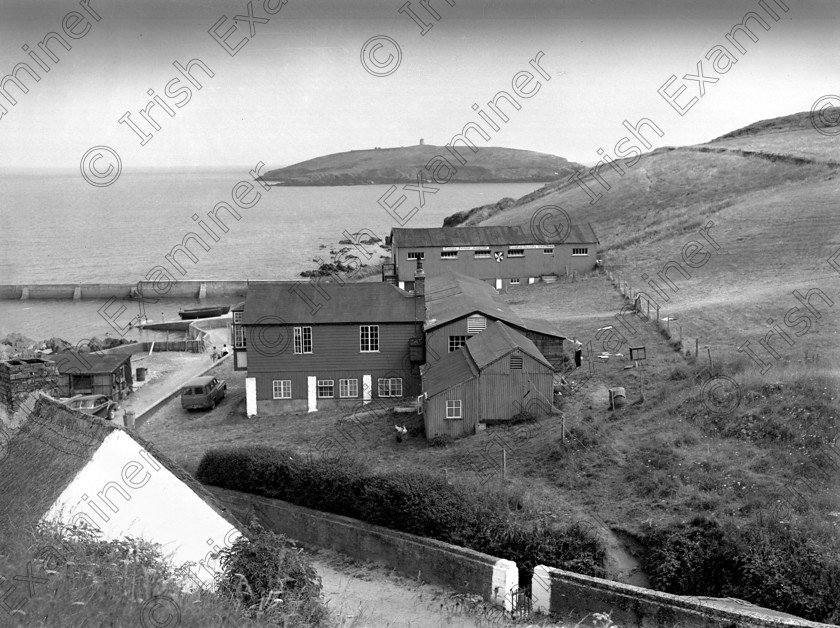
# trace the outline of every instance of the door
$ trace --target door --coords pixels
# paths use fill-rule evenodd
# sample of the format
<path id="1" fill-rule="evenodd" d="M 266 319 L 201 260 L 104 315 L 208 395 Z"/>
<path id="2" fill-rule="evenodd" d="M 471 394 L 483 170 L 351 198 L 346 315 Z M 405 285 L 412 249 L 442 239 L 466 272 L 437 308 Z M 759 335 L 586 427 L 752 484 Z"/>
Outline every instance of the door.
<path id="1" fill-rule="evenodd" d="M 502 290 L 503 286 L 503 280 L 499 278 L 498 277 L 495 281 L 495 289 L 498 291 Z"/>
<path id="2" fill-rule="evenodd" d="M 372 398 L 372 380 L 371 375 L 363 375 L 363 404 L 369 404 Z"/>
<path id="3" fill-rule="evenodd" d="M 308 412 L 312 412 L 317 411 L 317 380 L 315 376 L 308 376 L 307 380 L 308 398 Z"/>
<path id="4" fill-rule="evenodd" d="M 257 416 L 256 377 L 246 377 L 245 383 L 246 393 L 246 412 L 247 416 Z"/>

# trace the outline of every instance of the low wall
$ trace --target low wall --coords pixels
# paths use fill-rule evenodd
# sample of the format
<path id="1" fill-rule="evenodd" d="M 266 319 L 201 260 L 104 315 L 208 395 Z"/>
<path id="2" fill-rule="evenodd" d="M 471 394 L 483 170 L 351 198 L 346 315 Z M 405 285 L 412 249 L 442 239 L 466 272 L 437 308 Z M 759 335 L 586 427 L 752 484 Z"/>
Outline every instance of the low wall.
<path id="1" fill-rule="evenodd" d="M 487 601 L 511 611 L 510 591 L 518 586 L 518 571 L 514 562 L 497 558 L 468 549 L 368 524 L 354 519 L 304 508 L 279 500 L 207 486 L 210 491 L 238 517 L 247 522 L 255 515 L 263 526 L 307 545 L 330 549 L 361 560 L 379 562 L 409 578 L 420 578 L 424 581 L 455 589 L 459 592 L 479 595 Z"/>
<path id="2" fill-rule="evenodd" d="M 211 298 L 229 296 L 244 297 L 250 284 L 249 280 L 227 280 L 213 281 L 192 280 L 172 282 L 165 294 L 156 291 L 152 282 L 118 283 L 20 284 L 0 284 L 0 300 L 47 299 L 91 299 L 128 298 L 139 290 L 142 295 L 148 298 Z"/>
<path id="3" fill-rule="evenodd" d="M 575 618 L 599 612 L 610 613 L 613 622 L 625 628 L 637 627 L 650 628 L 666 626 L 670 628 L 730 628 L 735 627 L 775 628 L 803 626 L 824 628 L 828 625 L 806 620 L 732 599 L 679 596 L 539 565 L 535 568 L 532 581 L 532 611 Z"/>

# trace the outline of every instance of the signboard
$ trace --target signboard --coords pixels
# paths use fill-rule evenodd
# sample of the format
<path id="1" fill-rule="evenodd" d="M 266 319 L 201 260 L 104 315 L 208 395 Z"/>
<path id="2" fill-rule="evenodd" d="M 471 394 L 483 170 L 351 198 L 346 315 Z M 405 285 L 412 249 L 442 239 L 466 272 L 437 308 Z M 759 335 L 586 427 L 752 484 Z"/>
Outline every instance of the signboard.
<path id="1" fill-rule="evenodd" d="M 520 244 L 512 244 L 508 245 L 500 244 L 493 246 L 498 247 L 516 249 L 541 249 L 554 248 L 555 244 L 530 244 L 526 245 Z M 492 248 L 489 246 L 445 246 L 440 248 L 443 251 L 488 251 Z"/>
<path id="2" fill-rule="evenodd" d="M 634 361 L 642 360 L 646 359 L 646 351 L 645 347 L 630 347 L 630 359 Z"/>

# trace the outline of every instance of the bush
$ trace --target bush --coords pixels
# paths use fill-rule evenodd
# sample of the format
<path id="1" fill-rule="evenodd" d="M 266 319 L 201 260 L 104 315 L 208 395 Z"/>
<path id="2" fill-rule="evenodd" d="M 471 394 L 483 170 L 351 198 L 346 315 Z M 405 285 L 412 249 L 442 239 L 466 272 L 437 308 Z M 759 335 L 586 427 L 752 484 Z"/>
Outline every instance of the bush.
<path id="1" fill-rule="evenodd" d="M 203 483 L 278 499 L 302 506 L 349 517 L 403 532 L 435 539 L 515 561 L 523 573 L 541 563 L 594 576 L 604 576 L 604 550 L 593 531 L 574 525 L 560 530 L 546 523 L 525 525 L 515 520 L 509 511 L 507 494 L 484 494 L 449 484 L 442 478 L 425 473 L 402 471 L 383 476 L 372 473 L 363 462 L 347 457 L 337 459 L 302 457 L 289 452 L 258 446 L 210 450 L 200 461 L 196 476 Z"/>
<path id="2" fill-rule="evenodd" d="M 220 551 L 221 572 L 216 575 L 219 595 L 239 608 L 243 615 L 250 618 L 274 621 L 288 628 L 318 626 L 325 625 L 329 614 L 321 600 L 322 583 L 320 578 L 306 556 L 290 540 L 267 531 L 260 531 L 250 540 L 241 536 L 231 547 Z"/>

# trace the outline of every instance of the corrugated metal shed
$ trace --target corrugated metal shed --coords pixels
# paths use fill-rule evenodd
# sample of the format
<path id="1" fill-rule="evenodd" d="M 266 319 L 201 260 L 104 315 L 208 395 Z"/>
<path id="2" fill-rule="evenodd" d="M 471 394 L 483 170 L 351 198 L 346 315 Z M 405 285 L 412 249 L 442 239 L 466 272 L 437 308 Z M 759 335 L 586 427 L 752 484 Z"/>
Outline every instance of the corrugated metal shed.
<path id="1" fill-rule="evenodd" d="M 456 351 L 448 354 L 435 364 L 422 376 L 423 390 L 429 397 L 433 396 L 453 386 L 478 376 L 479 371 L 465 346 Z"/>
<path id="2" fill-rule="evenodd" d="M 323 283 L 316 286 L 309 282 L 276 282 L 249 286 L 243 319 L 244 325 L 263 324 L 275 325 L 290 324 L 415 322 L 416 298 L 391 284 L 382 282 L 360 283 Z M 422 305 L 416 309 L 422 320 Z"/>
<path id="3" fill-rule="evenodd" d="M 529 233 L 519 226 L 480 226 L 474 227 L 410 228 L 393 228 L 391 232 L 391 244 L 399 248 L 450 246 L 490 246 L 524 244 L 552 244 Z M 561 243 L 565 244 L 581 244 L 598 243 L 598 239 L 590 223 L 572 225 L 569 234 Z"/>
<path id="4" fill-rule="evenodd" d="M 549 368 L 553 368 L 533 343 L 524 336 L 500 322 L 494 322 L 483 332 L 469 339 L 466 344 L 466 348 L 479 370 L 483 370 L 485 367 L 508 354 L 515 349 L 519 349 Z"/>

